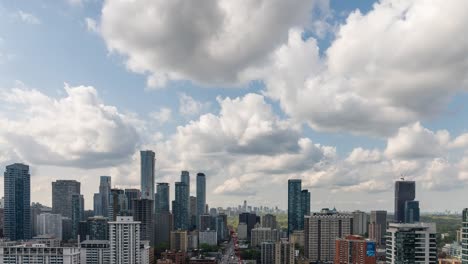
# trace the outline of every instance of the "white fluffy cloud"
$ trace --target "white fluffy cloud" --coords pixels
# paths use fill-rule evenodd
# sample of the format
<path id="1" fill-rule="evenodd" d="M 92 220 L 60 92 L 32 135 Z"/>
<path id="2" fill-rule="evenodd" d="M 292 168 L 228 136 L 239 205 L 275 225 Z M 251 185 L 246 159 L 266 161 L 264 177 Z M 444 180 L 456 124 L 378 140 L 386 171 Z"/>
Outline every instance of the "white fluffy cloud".
<path id="1" fill-rule="evenodd" d="M 2 110 L 0 114 L 0 136 L 17 155 L 24 161 L 38 165 L 55 165 L 87 168 L 104 167 L 124 161 L 132 154 L 139 143 L 139 136 L 136 128 L 138 124 L 131 118 L 119 112 L 117 108 L 103 104 L 94 88 L 83 86 L 73 87 L 65 85 L 65 96 L 57 99 L 48 96 L 34 89 L 20 88 L 9 89 L 1 91 Z"/>
<path id="2" fill-rule="evenodd" d="M 209 110 L 210 104 L 209 102 L 201 102 L 196 100 L 192 97 L 184 93 L 180 93 L 182 94 L 179 94 L 179 113 L 183 116 L 188 117 L 192 117 L 197 116 L 204 112 L 206 112 Z"/>
<path id="3" fill-rule="evenodd" d="M 239 74 L 247 68 L 262 62 L 273 49 L 287 38 L 289 27 L 307 24 L 314 1 L 308 0 L 263 0 L 257 1 L 243 0 L 235 1 L 227 0 L 189 1 L 177 0 L 173 1 L 157 0 L 130 1 L 122 0 L 108 0 L 103 4 L 101 23 L 102 35 L 109 49 L 126 56 L 128 68 L 136 72 L 149 74 L 148 86 L 164 86 L 167 80 L 187 79 L 206 84 L 233 84 L 241 81 Z"/>
<path id="4" fill-rule="evenodd" d="M 172 111 L 171 109 L 166 107 L 162 107 L 159 111 L 155 112 L 152 112 L 149 116 L 160 124 L 163 124 L 171 120 L 172 116 Z"/>

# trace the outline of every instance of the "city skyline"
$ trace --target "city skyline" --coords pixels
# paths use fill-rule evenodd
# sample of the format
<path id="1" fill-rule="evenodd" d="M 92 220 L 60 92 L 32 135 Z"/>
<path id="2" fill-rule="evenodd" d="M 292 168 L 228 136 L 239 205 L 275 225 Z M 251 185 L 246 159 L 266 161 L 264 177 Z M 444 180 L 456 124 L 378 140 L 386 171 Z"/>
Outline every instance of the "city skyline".
<path id="1" fill-rule="evenodd" d="M 195 196 L 196 172 L 206 174 L 206 202 L 210 207 L 233 206 L 247 200 L 251 204 L 287 208 L 287 189 L 283 186 L 288 179 L 301 179 L 303 188 L 310 191 L 312 212 L 326 207 L 349 211 L 394 210 L 393 185 L 401 176 L 419 183 L 417 198 L 421 212 L 461 211 L 466 205 L 461 200 L 468 183 L 468 98 L 466 81 L 468 45 L 464 39 L 468 17 L 460 11 L 468 7 L 467 1 L 344 1 L 299 0 L 286 2 L 261 0 L 258 5 L 237 2 L 227 5 L 227 0 L 213 1 L 198 9 L 189 3 L 183 16 L 178 16 L 179 4 L 159 0 L 139 3 L 128 9 L 125 1 L 94 1 L 82 0 L 49 2 L 20 0 L 0 2 L 0 154 L 0 167 L 15 163 L 30 165 L 31 201 L 52 206 L 52 182 L 59 180 L 80 181 L 86 209 L 91 209 L 102 175 L 112 176 L 112 188 L 141 188 L 140 150 L 151 150 L 157 153 L 153 181 L 170 183 L 170 201 L 174 200 L 175 182 L 180 181 L 180 171 L 192 172 L 190 196 Z M 147 10 L 155 10 L 154 17 L 163 17 L 159 25 Z M 156 186 L 152 186 L 143 197 L 153 196 Z M 121 32 L 135 32 L 131 37 Z M 128 20 L 142 23 L 120 23 Z M 200 24 L 187 22 L 201 20 Z"/>

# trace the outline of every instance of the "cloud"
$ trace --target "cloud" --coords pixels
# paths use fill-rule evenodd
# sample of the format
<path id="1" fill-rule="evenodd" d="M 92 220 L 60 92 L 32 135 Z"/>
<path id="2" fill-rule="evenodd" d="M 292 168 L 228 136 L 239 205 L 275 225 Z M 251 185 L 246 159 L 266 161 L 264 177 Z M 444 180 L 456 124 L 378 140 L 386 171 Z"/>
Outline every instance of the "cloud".
<path id="1" fill-rule="evenodd" d="M 163 124 L 171 120 L 172 116 L 172 111 L 170 108 L 162 107 L 158 112 L 154 112 L 150 113 L 151 118 L 158 122 L 159 124 Z"/>
<path id="2" fill-rule="evenodd" d="M 33 14 L 25 12 L 21 10 L 18 10 L 14 15 L 15 17 L 23 22 L 28 24 L 35 25 L 41 24 L 41 23 L 40 19 L 33 15 Z"/>
<path id="3" fill-rule="evenodd" d="M 435 133 L 421 126 L 421 123 L 416 123 L 410 126 L 400 128 L 396 136 L 389 138 L 385 152 L 386 155 L 392 158 L 403 159 L 412 159 L 432 157 L 437 157 L 443 155 L 445 147 L 449 144 L 450 138 L 448 131 L 442 130 Z"/>
<path id="4" fill-rule="evenodd" d="M 179 96 L 179 113 L 184 116 L 188 117 L 200 115 L 202 112 L 206 112 L 209 108 L 211 103 L 207 102 L 201 102 L 196 100 L 192 97 L 184 93 L 180 93 Z"/>
<path id="5" fill-rule="evenodd" d="M 2 128 L 0 136 L 17 155 L 23 160 L 36 165 L 50 165 L 86 168 L 95 168 L 106 167 L 126 160 L 135 150 L 139 144 L 138 124 L 133 118 L 119 112 L 116 107 L 103 104 L 96 90 L 89 86 L 81 86 L 73 87 L 65 85 L 66 96 L 59 98 L 52 98 L 36 90 L 21 87 L 1 91 L 1 99 L 3 107 L 0 116 L 0 124 Z"/>
<path id="6" fill-rule="evenodd" d="M 307 24 L 315 1 L 307 0 L 270 0 L 250 1 L 210 0 L 201 2 L 185 1 L 166 1 L 162 0 L 133 2 L 118 0 L 106 0 L 103 6 L 100 28 L 109 50 L 124 55 L 127 59 L 126 63 L 128 68 L 137 73 L 148 74 L 150 87 L 164 86 L 168 80 L 177 80 L 186 79 L 205 84 L 236 84 L 245 80 L 240 80 L 240 73 L 250 66 L 262 63 L 273 49 L 287 38 L 287 33 L 290 27 Z"/>
<path id="7" fill-rule="evenodd" d="M 94 33 L 99 33 L 100 30 L 98 25 L 96 21 L 93 19 L 88 17 L 84 19 L 86 20 L 85 21 L 86 25 L 88 31 Z"/>
<path id="8" fill-rule="evenodd" d="M 345 23 L 339 26 L 334 39 L 324 55 L 320 55 L 316 41 L 311 38 L 303 40 L 301 29 L 291 29 L 288 42 L 277 49 L 271 56 L 269 67 L 250 70 L 246 76 L 251 79 L 257 76 L 266 82 L 266 95 L 280 102 L 282 109 L 293 118 L 308 123 L 313 129 L 321 131 L 339 131 L 383 137 L 392 136 L 399 127 L 440 115 L 455 94 L 467 91 L 468 41 L 462 37 L 466 31 L 467 16 L 461 11 L 468 3 L 461 4 L 453 2 L 439 1 L 395 1 L 387 0 L 373 5 L 373 10 L 364 15 L 357 10 L 349 15 Z"/>

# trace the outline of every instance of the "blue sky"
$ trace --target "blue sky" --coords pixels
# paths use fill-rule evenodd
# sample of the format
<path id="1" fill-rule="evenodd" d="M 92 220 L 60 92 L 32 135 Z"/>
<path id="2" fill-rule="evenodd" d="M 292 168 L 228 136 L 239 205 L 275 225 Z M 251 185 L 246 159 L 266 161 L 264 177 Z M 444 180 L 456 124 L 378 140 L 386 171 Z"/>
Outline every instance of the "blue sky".
<path id="1" fill-rule="evenodd" d="M 216 1 L 208 1 L 198 8 L 190 4 L 141 1 L 130 7 L 118 0 L 32 1 L 2 1 L 0 6 L 0 87 L 3 97 L 0 118 L 1 165 L 19 161 L 31 164 L 33 169 L 34 199 L 50 204 L 50 180 L 78 177 L 86 188 L 87 207 L 92 208 L 91 200 L 99 175 L 113 175 L 116 187 L 138 186 L 138 149 L 154 148 L 159 159 L 158 181 L 177 182 L 181 170 L 189 169 L 194 176 L 199 170 L 207 172 L 210 190 L 207 200 L 215 206 L 238 204 L 246 195 L 254 202 L 286 207 L 284 183 L 288 178 L 302 178 L 306 187 L 311 189 L 314 208 L 335 205 L 346 210 L 392 209 L 392 182 L 402 173 L 418 181 L 427 211 L 462 209 L 462 202 L 448 206 L 441 202 L 440 197 L 457 197 L 468 179 L 467 116 L 466 41 L 432 56 L 444 43 L 443 37 L 456 37 L 464 34 L 456 23 L 439 27 L 430 24 L 449 16 L 462 24 L 465 18 L 448 5 L 438 14 L 430 12 L 439 2 L 385 0 L 373 7 L 375 1 L 292 1 L 286 4 L 273 0 L 262 9 L 253 4 L 217 6 Z M 228 21 L 223 15 L 241 16 L 249 11 L 251 22 Z M 152 76 L 163 76 L 166 82 L 158 87 L 148 84 Z M 11 138 L 12 130 L 30 127 L 21 132 L 21 138 Z M 28 139 L 37 144 L 37 148 L 28 149 Z M 235 29 L 220 26 L 219 18 Z M 433 27 L 433 37 L 422 34 Z M 103 162 L 90 161 L 95 154 Z M 274 201 L 275 193 L 281 193 L 282 198 Z M 172 15 L 175 9 L 180 11 L 180 17 Z M 55 124 L 47 129 L 46 122 Z"/>

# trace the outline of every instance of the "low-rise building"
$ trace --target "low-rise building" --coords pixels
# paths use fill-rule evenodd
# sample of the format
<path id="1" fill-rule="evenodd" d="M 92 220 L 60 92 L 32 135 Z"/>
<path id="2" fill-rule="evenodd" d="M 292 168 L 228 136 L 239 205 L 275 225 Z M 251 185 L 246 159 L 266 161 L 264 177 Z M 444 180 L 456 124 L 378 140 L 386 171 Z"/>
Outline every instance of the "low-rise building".
<path id="1" fill-rule="evenodd" d="M 18 244 L 0 247 L 0 263 L 5 264 L 47 264 L 51 263 L 76 264 L 80 264 L 80 248 L 76 247 L 49 247 L 45 244 L 17 243 Z"/>
<path id="2" fill-rule="evenodd" d="M 88 264 L 110 264 L 110 248 L 108 240 L 86 240 L 81 243 L 81 262 Z"/>
<path id="3" fill-rule="evenodd" d="M 199 245 L 206 244 L 212 246 L 218 245 L 217 244 L 217 231 L 215 230 L 208 230 L 204 231 L 200 231 L 199 234 Z"/>

